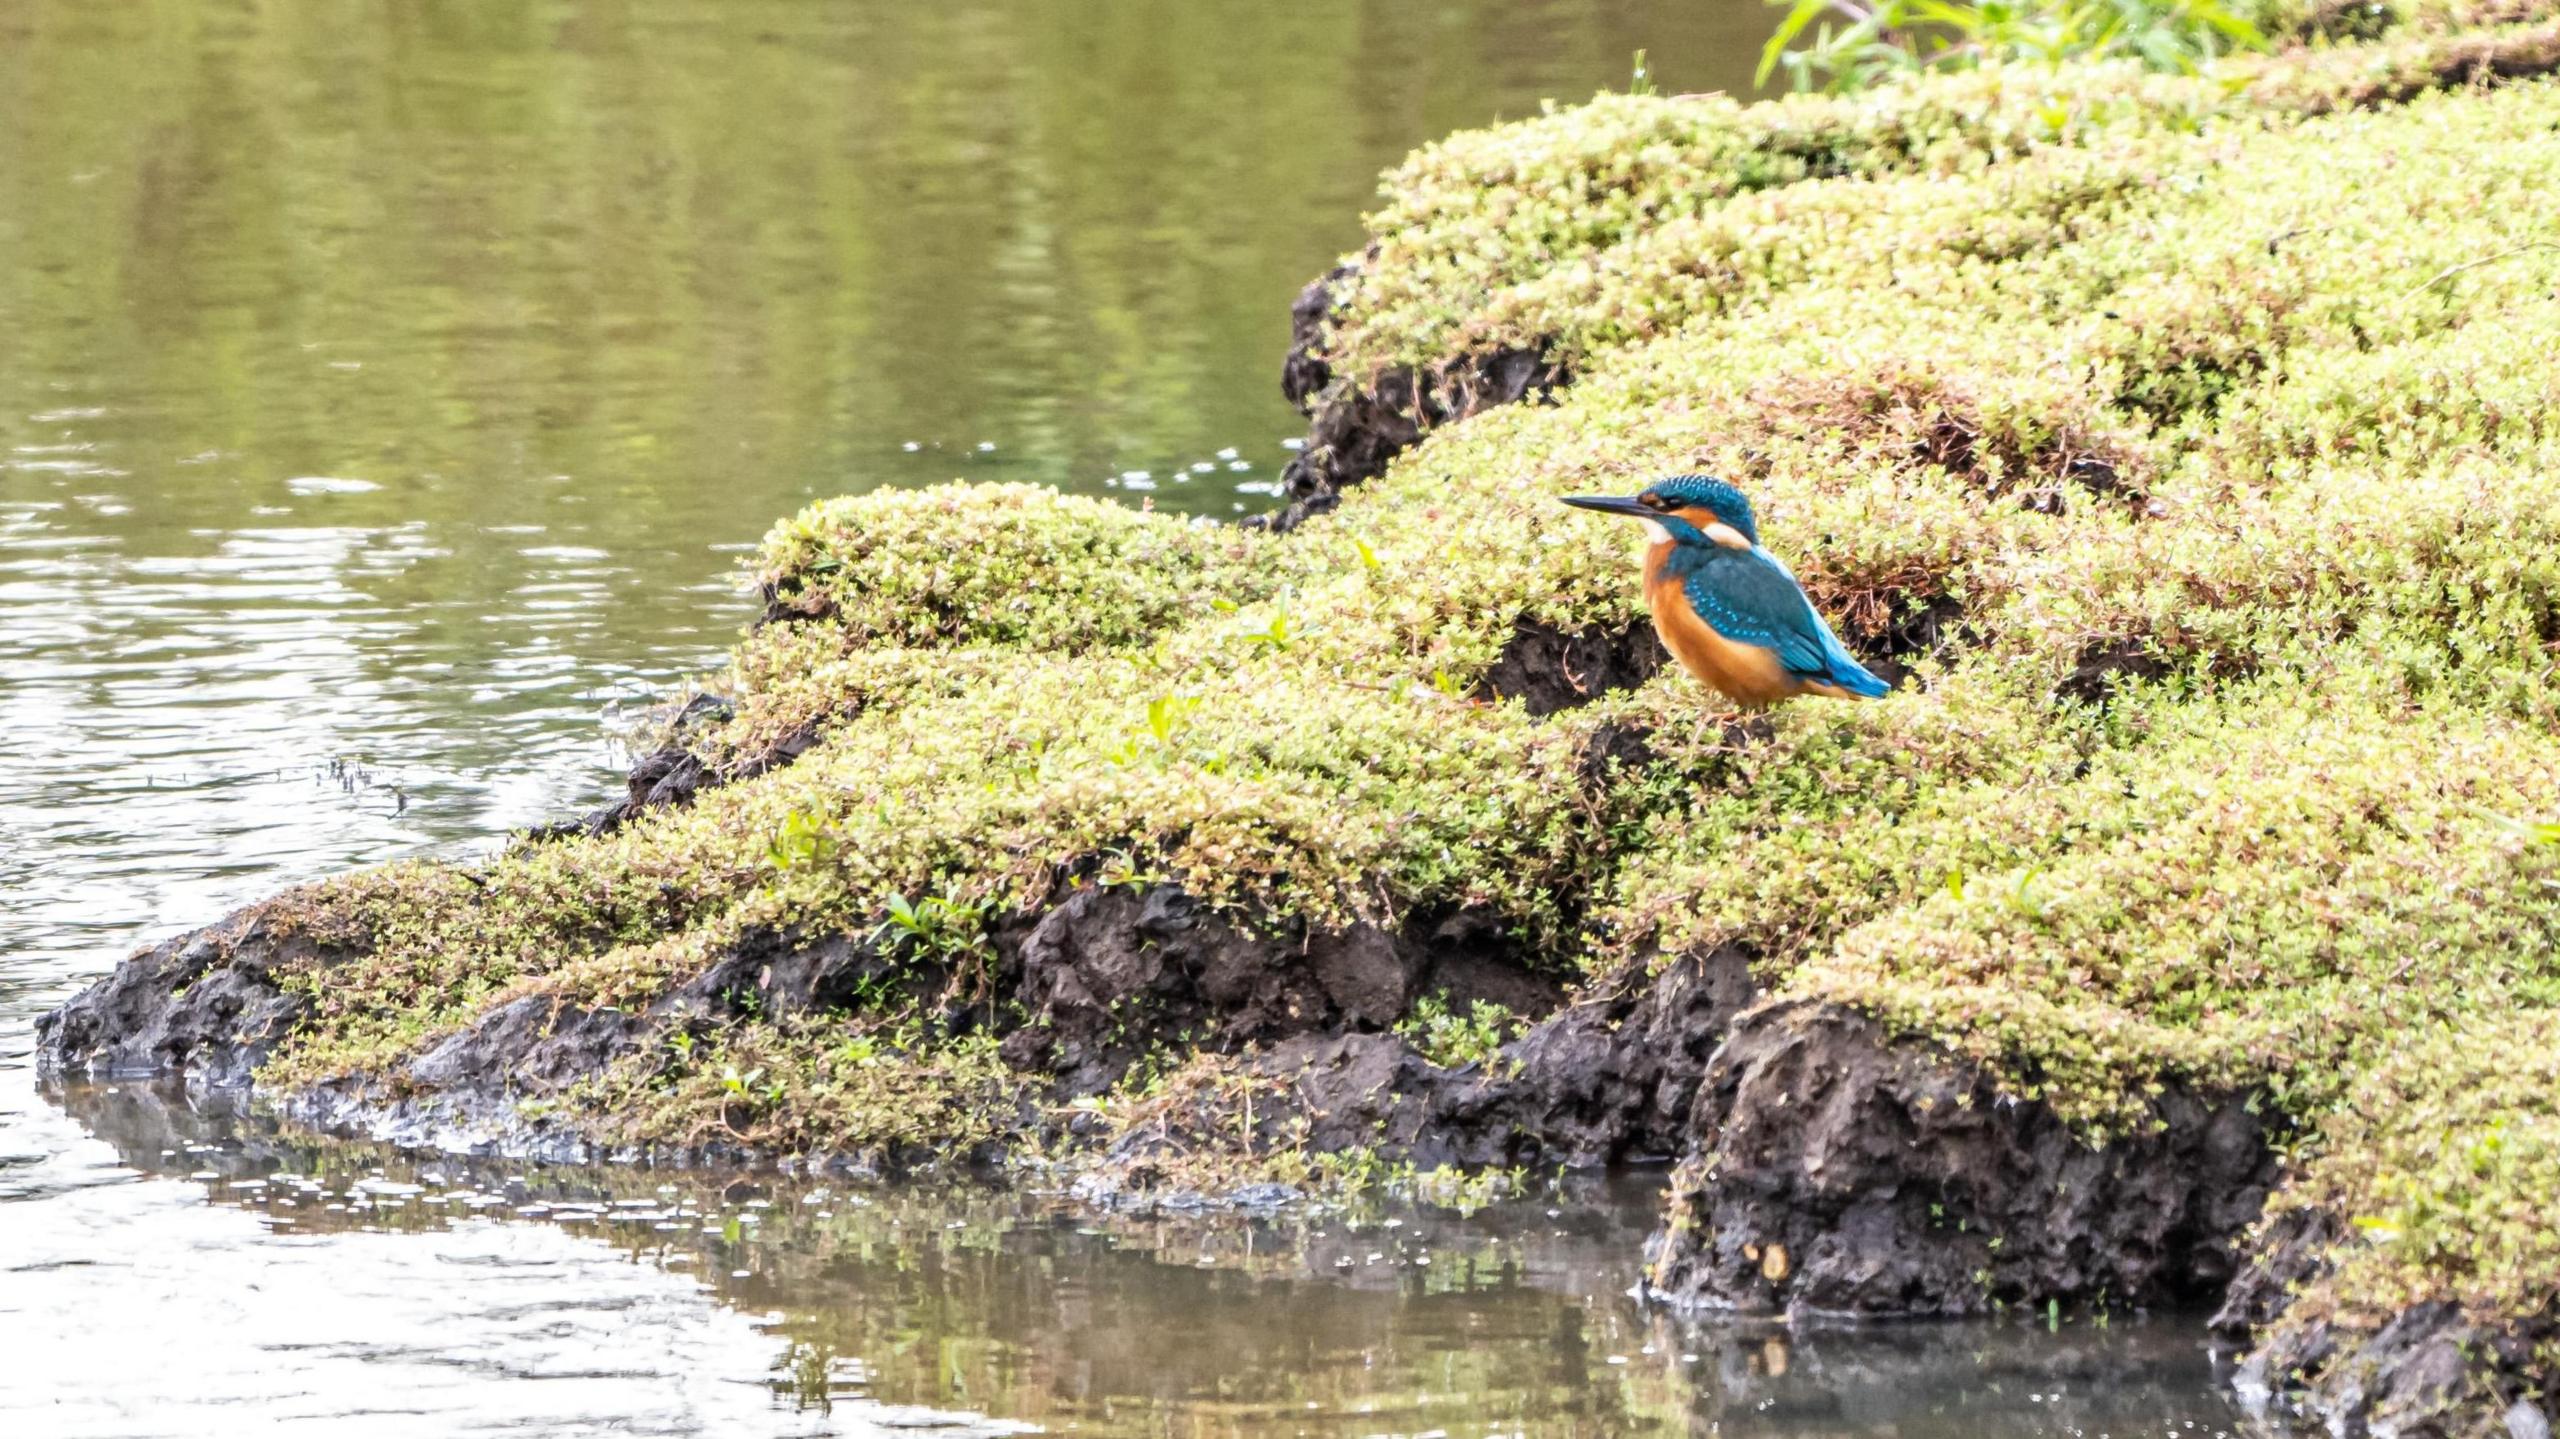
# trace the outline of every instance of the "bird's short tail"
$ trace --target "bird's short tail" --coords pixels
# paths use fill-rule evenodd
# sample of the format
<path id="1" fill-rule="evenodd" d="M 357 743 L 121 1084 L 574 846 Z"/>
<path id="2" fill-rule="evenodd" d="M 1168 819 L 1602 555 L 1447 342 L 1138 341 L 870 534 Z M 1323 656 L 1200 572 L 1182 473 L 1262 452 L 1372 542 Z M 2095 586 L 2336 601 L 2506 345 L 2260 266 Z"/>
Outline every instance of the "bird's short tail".
<path id="1" fill-rule="evenodd" d="M 1891 692 L 1891 685 L 1851 660 L 1844 664 L 1835 664 L 1832 672 L 1834 680 L 1842 689 L 1864 698 L 1878 698 Z"/>
<path id="2" fill-rule="evenodd" d="M 1826 625 L 1823 634 L 1826 663 L 1830 679 L 1843 690 L 1863 698 L 1876 698 L 1891 692 L 1892 686 L 1869 671 L 1843 647 Z"/>

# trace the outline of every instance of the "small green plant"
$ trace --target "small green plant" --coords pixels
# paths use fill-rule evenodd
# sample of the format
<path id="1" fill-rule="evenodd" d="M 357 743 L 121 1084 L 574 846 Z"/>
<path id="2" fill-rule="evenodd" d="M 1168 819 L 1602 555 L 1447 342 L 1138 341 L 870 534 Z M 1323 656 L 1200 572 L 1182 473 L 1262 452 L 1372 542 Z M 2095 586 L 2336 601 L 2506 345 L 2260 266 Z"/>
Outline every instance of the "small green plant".
<path id="1" fill-rule="evenodd" d="M 993 953 L 984 932 L 989 903 L 964 899 L 952 891 L 913 900 L 892 893 L 883 901 L 886 918 L 879 931 L 884 939 L 903 948 L 909 958 L 948 968 L 951 995 L 969 1002 L 986 997 L 991 990 Z"/>
<path id="2" fill-rule="evenodd" d="M 2264 35 L 2248 19 L 2214 0 L 1770 0 L 1788 11 L 1765 46 L 1754 82 L 1762 84 L 1783 68 L 1793 89 L 1853 93 L 1895 75 L 1925 69 L 1959 69 L 2000 62 L 2032 62 L 2052 66 L 2071 59 L 2130 57 L 2157 71 L 2193 74 L 2221 53 L 2268 48 Z"/>
<path id="3" fill-rule="evenodd" d="M 1463 1014 L 1454 1011 L 1445 995 L 1429 995 L 1417 1001 L 1408 1015 L 1394 1027 L 1428 1062 L 1443 1068 L 1458 1068 L 1473 1064 L 1494 1065 L 1501 1062 L 1500 1047 L 1519 1027 L 1517 1018 L 1507 1007 L 1481 999 L 1473 1002 Z"/>
<path id="4" fill-rule="evenodd" d="M 1112 849 L 1103 851 L 1095 877 L 1096 882 L 1105 887 L 1128 887 L 1148 883 L 1159 877 L 1155 871 L 1139 854 L 1127 849 Z"/>
<path id="5" fill-rule="evenodd" d="M 2001 896 L 2003 904 L 2012 912 L 2030 920 L 2041 922 L 2048 918 L 2048 906 L 2034 890 L 2035 883 L 2042 873 L 2042 866 L 2032 866 L 2021 872 Z"/>
<path id="6" fill-rule="evenodd" d="M 890 894 L 884 901 L 886 919 L 882 929 L 885 936 L 905 942 L 913 953 L 949 958 L 974 949 L 983 942 L 984 904 L 967 901 L 950 892 L 911 901 L 902 895 Z"/>
<path id="7" fill-rule="evenodd" d="M 834 841 L 825 821 L 813 808 L 795 808 L 786 817 L 781 827 L 768 842 L 767 858 L 776 870 L 786 873 L 820 864 L 833 853 Z"/>
<path id="8" fill-rule="evenodd" d="M 1246 629 L 1241 631 L 1242 638 L 1249 643 L 1266 647 L 1273 651 L 1286 651 L 1292 643 L 1293 633 L 1286 603 L 1274 603 L 1268 619 L 1260 629 Z"/>
<path id="9" fill-rule="evenodd" d="M 888 1008 L 898 998 L 896 986 L 888 976 L 880 974 L 863 974 L 852 978 L 847 984 L 840 1008 L 841 1012 L 849 1014 L 869 1014 Z"/>
<path id="10" fill-rule="evenodd" d="M 1165 695 L 1147 701 L 1146 712 L 1148 729 L 1159 747 L 1169 745 L 1173 736 L 1187 721 L 1200 703 L 1195 696 Z"/>
<path id="11" fill-rule="evenodd" d="M 768 1105 L 780 1103 L 788 1089 L 779 1079 L 769 1078 L 765 1069 L 757 1067 L 742 1071 L 735 1064 L 724 1066 L 721 1079 L 724 1092 L 734 1099 L 751 1104 Z"/>
<path id="12" fill-rule="evenodd" d="M 2560 846 L 2560 821 L 2541 821 L 2505 816 L 2491 816 L 2499 825 L 2512 833 L 2524 844 L 2530 847 Z"/>
<path id="13" fill-rule="evenodd" d="M 1468 1171 L 1446 1166 L 1417 1171 L 1408 1166 L 1390 1182 L 1390 1192 L 1411 1202 L 1450 1209 L 1468 1217 L 1494 1203 L 1517 1197 L 1526 1191 L 1526 1170 L 1520 1167 Z"/>
<path id="14" fill-rule="evenodd" d="M 1113 765 L 1123 767 L 1134 764 L 1151 751 L 1159 754 L 1169 751 L 1176 735 L 1187 725 L 1190 715 L 1200 706 L 1197 696 L 1170 694 L 1150 698 L 1145 704 L 1144 727 L 1104 753 L 1104 758 Z"/>
<path id="15" fill-rule="evenodd" d="M 1313 1187 L 1343 1205 L 1357 1223 L 1376 1219 L 1382 1201 L 1451 1209 L 1467 1217 L 1492 1204 L 1524 1196 L 1530 1187 L 1526 1167 L 1464 1169 L 1445 1165 L 1423 1170 L 1408 1161 L 1391 1161 L 1370 1148 L 1310 1153 L 1299 1150 L 1280 1157 L 1272 1172 L 1284 1182 Z"/>

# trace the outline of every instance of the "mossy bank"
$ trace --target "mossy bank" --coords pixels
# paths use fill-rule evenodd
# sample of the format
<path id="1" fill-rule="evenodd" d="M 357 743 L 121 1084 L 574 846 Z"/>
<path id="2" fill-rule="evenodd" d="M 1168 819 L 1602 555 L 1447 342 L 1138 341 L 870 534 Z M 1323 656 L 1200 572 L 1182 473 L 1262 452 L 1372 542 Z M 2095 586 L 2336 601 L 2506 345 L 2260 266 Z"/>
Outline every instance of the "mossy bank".
<path id="1" fill-rule="evenodd" d="M 56 1072 L 162 1070 L 256 1086 L 288 1114 L 417 1143 L 916 1166 L 959 1158 L 1068 1170 L 1098 1203 L 1419 1168 L 1677 1160 L 1652 1272 L 1664 1301 L 1812 1315 L 2219 1301 L 2260 1385 L 2352 1430 L 2544 1433 L 2560 1348 L 2560 481 L 2560 19 L 2515 3 L 2383 12 L 2294 17 L 2299 46 L 2191 80 L 2098 68 L 1978 71 L 1839 100 L 1613 97 L 1433 146 L 1390 177 L 1371 245 L 1303 299 L 1288 381 L 1314 419 L 1285 525 L 1228 530 L 1006 486 L 875 494 L 820 504 L 778 527 L 759 560 L 767 614 L 619 805 L 475 865 L 399 864 L 306 887 L 146 952 L 46 1022 L 43 1058 Z M 1734 477 L 1758 499 L 1766 537 L 1898 694 L 1717 723 L 1643 627 L 1625 533 L 1553 502 L 1689 469 Z"/>

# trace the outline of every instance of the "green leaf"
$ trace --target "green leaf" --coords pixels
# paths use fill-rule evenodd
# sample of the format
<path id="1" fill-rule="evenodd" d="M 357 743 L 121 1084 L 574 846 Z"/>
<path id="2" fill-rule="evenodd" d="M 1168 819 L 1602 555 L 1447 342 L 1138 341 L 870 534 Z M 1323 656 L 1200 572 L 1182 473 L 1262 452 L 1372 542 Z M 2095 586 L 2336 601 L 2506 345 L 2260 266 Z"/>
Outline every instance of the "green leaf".
<path id="1" fill-rule="evenodd" d="M 2560 821 L 2539 821 L 2491 813 L 2488 818 L 2514 835 L 2528 846 L 2560 845 Z"/>
<path id="2" fill-rule="evenodd" d="M 1765 45 L 1754 78 L 1755 86 L 1765 84 L 1789 45 L 1816 19 L 1830 8 L 1830 0 L 1795 0 L 1789 11 Z"/>

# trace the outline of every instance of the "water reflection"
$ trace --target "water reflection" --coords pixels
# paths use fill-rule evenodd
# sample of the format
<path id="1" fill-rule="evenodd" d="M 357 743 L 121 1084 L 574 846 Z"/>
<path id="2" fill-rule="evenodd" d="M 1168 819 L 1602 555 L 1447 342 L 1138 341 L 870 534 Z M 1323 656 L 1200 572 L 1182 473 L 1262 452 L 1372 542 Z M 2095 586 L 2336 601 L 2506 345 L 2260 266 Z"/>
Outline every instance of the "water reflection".
<path id="1" fill-rule="evenodd" d="M 534 1224 L 404 1223 L 396 1212 L 401 1183 L 361 1175 L 348 1191 L 364 1208 L 328 1228 L 271 1222 L 258 1180 L 215 1177 L 250 1174 L 276 1155 L 205 1151 L 220 1135 L 152 1123 L 145 1141 L 166 1140 L 167 1158 L 137 1152 L 138 1167 L 199 1177 L 187 1183 L 119 1183 L 57 1171 L 63 1187 L 12 1185 L 0 1247 L 0 1340 L 8 1381 L 0 1386 L 0 1432 L 28 1435 L 602 1435 L 886 1434 L 921 1420 L 962 1436 L 1013 1431 L 960 1410 L 929 1413 L 857 1402 L 813 1411 L 776 1383 L 773 1326 L 713 1302 L 681 1265 L 616 1262 L 613 1252 L 564 1228 Z M 293 1191 L 279 1176 L 266 1205 L 282 1210 Z"/>
<path id="2" fill-rule="evenodd" d="M 2227 1436 L 2243 1421 L 2218 1392 L 2194 1324 L 2130 1318 L 2051 1331 L 2032 1323 L 1821 1331 L 1676 1321 L 1629 1298 L 1637 1246 L 1655 1211 L 1650 1182 L 1580 1183 L 1470 1216 L 1395 1208 L 1252 1219 L 1102 1220 L 1024 1191 L 875 1188 L 781 1178 L 546 1168 L 490 1161 L 408 1159 L 372 1146 L 296 1143 L 255 1120 L 135 1087 L 91 1086 L 63 1095 L 69 1110 L 136 1170 L 182 1178 L 218 1212 L 261 1224 L 284 1254 L 346 1247 L 359 1272 L 382 1235 L 424 1236 L 437 1261 L 416 1283 L 475 1285 L 474 1318 L 407 1312 L 365 1289 L 346 1341 L 295 1341 L 298 1364 L 343 1354 L 454 1353 L 450 1324 L 488 1322 L 491 1372 L 513 1377 L 612 1376 L 661 1387 L 698 1362 L 734 1383 L 750 1350 L 776 1405 L 859 1423 L 972 1409 L 1067 1432 L 1203 1435 L 1446 1433 L 2004 1436 Z M 720 1326 L 696 1317 L 677 1327 L 702 1347 L 622 1354 L 619 1327 L 658 1320 L 648 1277 L 673 1274 L 756 1321 L 763 1347 L 706 1337 Z M 16 1264 L 3 1305 L 39 1303 L 72 1267 L 106 1263 L 93 1239 L 75 1235 Z M 77 1332 L 125 1318 L 72 1310 L 64 1350 L 84 1351 Z M 578 1245 L 627 1262 L 578 1265 Z M 170 1274 L 200 1288 L 242 1275 Z"/>

